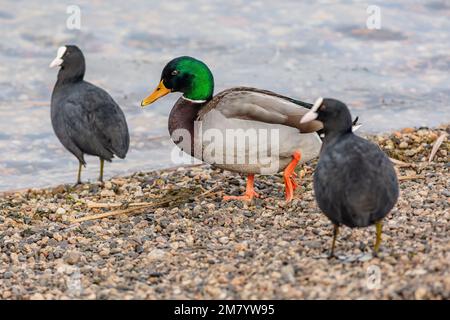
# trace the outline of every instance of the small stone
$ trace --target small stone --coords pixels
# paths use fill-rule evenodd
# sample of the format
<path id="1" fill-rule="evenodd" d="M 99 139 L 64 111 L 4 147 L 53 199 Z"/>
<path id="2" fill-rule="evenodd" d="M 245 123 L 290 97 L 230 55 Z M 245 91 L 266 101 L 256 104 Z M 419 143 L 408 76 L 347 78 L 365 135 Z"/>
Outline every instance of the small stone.
<path id="1" fill-rule="evenodd" d="M 71 252 L 69 252 L 65 257 L 65 262 L 71 265 L 77 264 L 81 257 L 81 254 L 79 252 L 73 251 Z"/>
<path id="2" fill-rule="evenodd" d="M 108 190 L 111 190 L 113 187 L 113 185 L 110 181 L 106 181 L 104 184 L 104 188 Z"/>
<path id="3" fill-rule="evenodd" d="M 373 257 L 374 256 L 370 253 L 367 253 L 357 259 L 361 262 L 366 262 L 372 259 Z"/>
<path id="4" fill-rule="evenodd" d="M 143 197 L 144 195 L 143 191 L 141 190 L 139 190 L 134 193 L 134 197 Z"/>
<path id="5" fill-rule="evenodd" d="M 427 289 L 423 287 L 420 287 L 415 291 L 414 296 L 415 294 L 415 299 L 420 300 L 421 300 L 425 299 L 428 293 Z"/>
<path id="6" fill-rule="evenodd" d="M 147 257 L 151 260 L 163 260 L 165 257 L 166 256 L 166 252 L 160 249 L 153 249 L 148 255 Z"/>
<path id="7" fill-rule="evenodd" d="M 304 246 L 308 247 L 309 248 L 315 249 L 320 248 L 322 247 L 322 243 L 320 241 L 314 240 L 309 240 L 311 241 L 306 241 L 304 242 Z"/>
<path id="8" fill-rule="evenodd" d="M 67 212 L 66 211 L 65 209 L 60 207 L 60 208 L 57 209 L 56 212 L 57 215 L 63 215 Z"/>
<path id="9" fill-rule="evenodd" d="M 295 273 L 294 269 L 292 265 L 286 265 L 281 268 L 281 274 L 286 281 L 293 283 L 295 283 Z"/>
<path id="10" fill-rule="evenodd" d="M 10 255 L 11 262 L 14 264 L 18 264 L 19 262 L 17 253 L 12 252 Z"/>
<path id="11" fill-rule="evenodd" d="M 99 254 L 101 257 L 105 257 L 110 255 L 110 250 L 106 248 L 102 249 L 99 253 Z"/>
<path id="12" fill-rule="evenodd" d="M 404 149 L 408 148 L 408 143 L 404 141 L 400 143 L 399 146 L 400 149 Z"/>
<path id="13" fill-rule="evenodd" d="M 54 235 L 53 233 L 53 239 L 55 239 L 57 241 L 62 241 L 63 239 L 63 238 L 59 233 L 55 233 Z"/>
<path id="14" fill-rule="evenodd" d="M 244 213 L 244 217 L 245 216 L 249 218 L 254 216 L 254 213 L 250 211 L 244 211 L 243 215 Z"/>
<path id="15" fill-rule="evenodd" d="M 111 190 L 103 189 L 105 190 L 102 190 L 100 194 L 102 198 L 103 197 L 111 197 L 115 196 L 115 192 Z"/>
<path id="16" fill-rule="evenodd" d="M 446 189 L 445 188 L 442 192 L 442 194 L 446 197 L 450 197 L 450 191 Z"/>
<path id="17" fill-rule="evenodd" d="M 30 300 L 44 300 L 44 296 L 42 294 L 38 293 L 35 293 L 30 296 Z"/>
<path id="18" fill-rule="evenodd" d="M 234 247 L 236 251 L 241 252 L 243 252 L 247 250 L 248 249 L 248 245 L 245 243 L 237 243 Z"/>
<path id="19" fill-rule="evenodd" d="M 224 236 L 220 238 L 219 237 L 219 242 L 223 244 L 227 244 L 229 242 L 229 238 L 225 236 Z"/>
<path id="20" fill-rule="evenodd" d="M 415 131 L 414 128 L 408 127 L 401 130 L 401 132 L 405 134 L 413 133 Z"/>
<path id="21" fill-rule="evenodd" d="M 160 224 L 161 228 L 167 228 L 169 226 L 170 222 L 170 220 L 166 218 L 161 219 L 159 222 L 159 226 Z"/>
<path id="22" fill-rule="evenodd" d="M 193 212 L 196 216 L 200 215 L 202 212 L 202 206 L 198 205 L 194 207 Z"/>

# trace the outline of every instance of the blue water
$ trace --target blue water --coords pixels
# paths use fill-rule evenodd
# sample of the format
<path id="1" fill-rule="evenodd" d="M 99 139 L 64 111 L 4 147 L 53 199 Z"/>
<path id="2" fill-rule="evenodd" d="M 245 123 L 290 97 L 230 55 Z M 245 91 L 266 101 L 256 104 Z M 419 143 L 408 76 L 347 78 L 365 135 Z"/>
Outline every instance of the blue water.
<path id="1" fill-rule="evenodd" d="M 313 101 L 319 96 L 333 97 L 345 101 L 355 115 L 359 115 L 366 132 L 382 132 L 407 126 L 433 126 L 450 121 L 450 3 L 446 1 L 376 1 L 381 10 L 381 30 L 369 31 L 366 26 L 368 3 L 360 1 L 216 1 L 206 0 L 184 1 L 70 1 L 81 8 L 81 30 L 70 30 L 66 27 L 67 3 L 52 1 L 2 1 L 0 12 L 0 191 L 74 182 L 77 166 L 76 159 L 64 149 L 53 134 L 49 114 L 49 102 L 57 71 L 47 67 L 60 45 L 77 44 L 84 51 L 87 61 L 86 79 L 106 89 L 122 107 L 127 117 L 131 134 L 131 147 L 127 160 L 118 160 L 106 166 L 106 177 L 142 170 L 174 166 L 169 157 L 172 146 L 167 133 L 167 116 L 177 96 L 168 96 L 145 110 L 140 110 L 139 101 L 157 85 L 163 65 L 172 58 L 181 55 L 194 56 L 206 62 L 214 73 L 217 91 L 237 85 L 247 85 L 271 90 L 308 101 Z M 97 159 L 88 157 L 88 166 L 83 179 L 95 180 L 98 173 Z"/>

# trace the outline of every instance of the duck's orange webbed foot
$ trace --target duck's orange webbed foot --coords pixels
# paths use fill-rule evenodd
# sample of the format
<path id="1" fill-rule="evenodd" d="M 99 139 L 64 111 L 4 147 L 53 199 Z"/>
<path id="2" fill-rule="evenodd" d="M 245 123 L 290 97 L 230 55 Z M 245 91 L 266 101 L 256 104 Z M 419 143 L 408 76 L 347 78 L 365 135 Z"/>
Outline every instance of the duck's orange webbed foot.
<path id="1" fill-rule="evenodd" d="M 258 198 L 259 194 L 254 190 L 254 176 L 255 175 L 251 174 L 247 176 L 247 180 L 246 191 L 244 195 L 240 196 L 224 196 L 223 199 L 225 201 L 234 200 L 247 201 L 251 201 L 254 197 Z"/>
<path id="2" fill-rule="evenodd" d="M 293 200 L 294 192 L 295 190 L 298 186 L 294 179 L 297 175 L 294 171 L 297 165 L 301 158 L 301 154 L 298 150 L 292 154 L 293 159 L 292 160 L 286 168 L 283 175 L 284 177 L 286 199 L 287 203 Z"/>

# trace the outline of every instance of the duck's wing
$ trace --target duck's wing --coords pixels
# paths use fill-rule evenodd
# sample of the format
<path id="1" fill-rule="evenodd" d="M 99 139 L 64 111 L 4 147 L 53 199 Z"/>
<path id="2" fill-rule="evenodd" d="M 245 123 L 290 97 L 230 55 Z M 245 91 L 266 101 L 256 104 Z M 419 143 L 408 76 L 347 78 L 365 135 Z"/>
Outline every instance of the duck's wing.
<path id="1" fill-rule="evenodd" d="M 75 95 L 68 98 L 64 106 L 64 114 L 66 126 L 66 130 L 68 134 L 81 150 L 85 150 L 85 153 L 97 155 L 107 160 L 111 160 L 113 153 L 123 159 L 128 151 L 129 143 L 129 134 L 124 114 L 120 108 L 106 91 L 93 85 L 86 83 L 83 88 L 78 91 L 79 95 Z"/>
<path id="2" fill-rule="evenodd" d="M 268 91 L 245 87 L 237 87 L 222 92 L 215 96 L 199 113 L 199 119 L 201 120 L 203 116 L 212 110 L 222 113 L 227 118 L 256 121 L 273 124 L 279 124 L 291 127 L 296 128 L 303 133 L 307 133 L 319 131 L 322 127 L 321 123 L 317 121 L 313 121 L 303 124 L 300 123 L 300 119 L 309 111 L 310 104 L 306 103 Z"/>

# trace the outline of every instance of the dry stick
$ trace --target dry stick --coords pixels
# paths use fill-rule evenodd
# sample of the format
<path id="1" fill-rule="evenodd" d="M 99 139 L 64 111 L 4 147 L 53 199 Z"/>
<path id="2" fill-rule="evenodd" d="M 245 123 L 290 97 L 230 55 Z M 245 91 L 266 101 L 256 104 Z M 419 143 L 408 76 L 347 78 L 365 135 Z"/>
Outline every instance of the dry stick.
<path id="1" fill-rule="evenodd" d="M 398 166 L 399 167 L 411 167 L 415 165 L 411 163 L 407 163 L 393 158 L 389 158 L 391 162 Z"/>
<path id="2" fill-rule="evenodd" d="M 149 202 L 145 202 L 125 203 L 116 202 L 112 203 L 100 203 L 91 201 L 87 201 L 87 207 L 90 209 L 110 208 L 113 207 L 120 207 L 126 205 L 129 207 L 144 206 L 151 205 L 151 203 Z"/>
<path id="3" fill-rule="evenodd" d="M 149 208 L 160 205 L 168 203 L 169 203 L 174 200 L 172 198 L 171 200 L 167 200 L 159 202 L 153 203 L 140 203 L 139 206 L 135 206 L 131 208 L 124 209 L 112 211 L 104 213 L 93 215 L 88 216 L 77 219 L 74 219 L 69 222 L 73 223 L 77 223 L 92 220 L 102 219 L 102 218 L 124 214 L 132 213 L 133 211 L 137 211 L 140 209 Z"/>
<path id="4" fill-rule="evenodd" d="M 122 206 L 122 203 L 103 203 L 89 202 L 88 201 L 87 206 L 90 209 L 101 208 L 105 208 L 118 207 Z"/>
<path id="5" fill-rule="evenodd" d="M 219 185 L 217 185 L 212 188 L 206 191 L 199 195 L 200 196 L 195 197 L 195 200 L 199 200 L 198 199 L 205 196 L 209 194 L 218 188 L 219 188 Z"/>
<path id="6" fill-rule="evenodd" d="M 403 180 L 408 180 L 421 179 L 425 179 L 425 177 L 424 176 L 412 175 L 410 176 L 400 176 L 399 175 L 398 180 L 402 181 Z"/>
<path id="7" fill-rule="evenodd" d="M 432 149 L 428 162 L 429 163 L 431 163 L 439 148 L 444 141 L 447 135 L 447 133 L 443 133 L 435 142 Z"/>
<path id="8" fill-rule="evenodd" d="M 131 207 L 144 207 L 148 205 L 151 205 L 151 203 L 147 202 L 138 202 L 136 203 L 129 203 L 128 206 Z"/>
<path id="9" fill-rule="evenodd" d="M 169 203 L 177 199 L 172 199 L 153 203 L 144 202 L 140 203 L 133 203 L 127 204 L 132 208 L 117 210 L 99 214 L 83 217 L 78 219 L 74 219 L 70 221 L 72 224 L 87 221 L 101 219 L 108 217 L 124 214 L 128 214 L 145 208 L 150 208 L 161 205 Z M 209 194 L 219 187 L 217 184 L 216 186 L 199 195 L 194 199 L 196 200 Z M 102 208 L 101 204 L 102 205 L 109 205 L 107 204 L 103 204 L 97 203 L 95 208 Z"/>
<path id="10" fill-rule="evenodd" d="M 82 222 L 91 220 L 95 220 L 104 218 L 117 215 L 129 213 L 135 210 L 140 209 L 138 208 L 129 208 L 127 209 L 112 211 L 106 213 L 98 214 L 80 218 L 78 219 L 74 219 L 70 221 L 72 224 Z"/>
<path id="11" fill-rule="evenodd" d="M 127 214 L 139 211 L 139 210 L 147 208 L 151 208 L 162 205 L 167 204 L 178 199 L 174 198 L 173 199 L 152 203 L 149 202 L 133 203 L 128 204 L 131 208 L 124 209 L 112 211 L 104 213 L 83 217 L 78 219 L 74 219 L 70 221 L 72 224 L 87 221 L 101 219 L 108 217 L 124 214 Z M 205 194 L 209 192 L 205 192 Z"/>

